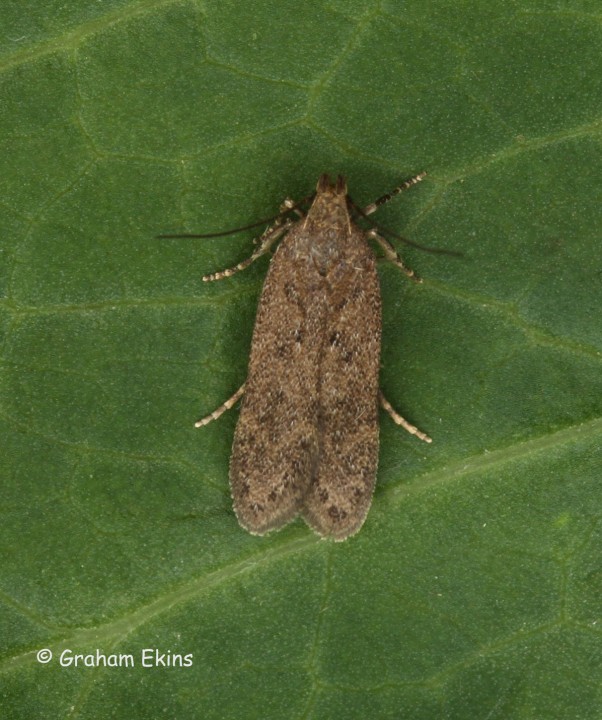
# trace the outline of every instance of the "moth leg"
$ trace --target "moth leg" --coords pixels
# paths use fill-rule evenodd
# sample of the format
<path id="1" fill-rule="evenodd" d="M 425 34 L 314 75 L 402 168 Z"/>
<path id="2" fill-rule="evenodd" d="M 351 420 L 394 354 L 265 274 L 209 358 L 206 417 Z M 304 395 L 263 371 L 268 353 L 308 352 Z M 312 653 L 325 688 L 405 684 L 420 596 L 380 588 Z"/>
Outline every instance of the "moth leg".
<path id="1" fill-rule="evenodd" d="M 202 418 L 195 423 L 196 428 L 202 427 L 219 418 L 222 414 L 228 410 L 241 398 L 244 393 L 245 387 L 244 383 L 233 395 L 214 411 L 208 415 Z"/>
<path id="2" fill-rule="evenodd" d="M 420 182 L 427 174 L 426 172 L 422 172 L 417 175 L 404 182 L 395 188 L 390 192 L 382 196 L 372 203 L 365 207 L 361 212 L 365 215 L 369 215 L 376 211 L 381 206 L 387 203 L 395 196 L 405 190 Z"/>
<path id="3" fill-rule="evenodd" d="M 428 443 L 432 443 L 432 439 L 427 435 L 411 424 L 395 411 L 391 404 L 386 399 L 381 391 L 379 391 L 379 400 L 381 405 L 387 412 L 396 424 L 401 426 L 409 433 Z"/>
<path id="4" fill-rule="evenodd" d="M 287 197 L 281 204 L 279 208 L 279 212 L 283 215 L 292 210 L 300 219 L 306 216 L 299 208 L 295 208 L 295 201 Z M 257 245 L 259 242 L 260 246 L 263 241 L 264 241 L 264 237 L 268 231 L 275 229 L 276 225 L 280 225 L 282 221 L 279 220 L 258 238 L 253 238 L 253 244 Z"/>
<path id="5" fill-rule="evenodd" d="M 422 279 L 417 276 L 412 269 L 408 268 L 403 262 L 401 258 L 392 244 L 378 233 L 375 229 L 367 230 L 367 236 L 377 242 L 383 250 L 385 254 L 385 258 L 401 269 L 409 278 L 418 283 L 422 283 Z"/>
<path id="6" fill-rule="evenodd" d="M 285 213 L 291 210 L 293 210 L 296 215 L 300 218 L 304 218 L 305 214 L 302 210 L 297 207 L 295 207 L 296 203 L 292 199 L 287 197 L 282 203 L 280 207 L 280 212 Z"/>
<path id="7" fill-rule="evenodd" d="M 257 259 L 268 252 L 271 247 L 293 224 L 291 220 L 287 220 L 283 221 L 279 220 L 274 225 L 269 227 L 260 237 L 258 241 L 259 245 L 250 257 L 236 265 L 230 268 L 203 276 L 202 280 L 206 282 L 223 279 L 232 275 L 245 269 Z"/>

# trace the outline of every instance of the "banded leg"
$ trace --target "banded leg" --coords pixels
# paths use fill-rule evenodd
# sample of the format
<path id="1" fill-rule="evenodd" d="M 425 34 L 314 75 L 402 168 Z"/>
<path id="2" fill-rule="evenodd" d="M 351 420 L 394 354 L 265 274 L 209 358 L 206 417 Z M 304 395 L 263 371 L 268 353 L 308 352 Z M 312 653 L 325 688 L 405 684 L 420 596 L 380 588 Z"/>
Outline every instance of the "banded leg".
<path id="1" fill-rule="evenodd" d="M 281 204 L 279 209 L 280 215 L 285 215 L 287 212 L 292 211 L 300 218 L 305 218 L 305 213 L 297 207 L 295 207 L 296 203 L 292 199 L 287 197 Z M 282 219 L 278 218 L 275 223 L 271 226 L 258 238 L 253 238 L 253 244 L 257 245 L 257 244 L 261 245 L 266 234 L 277 227 L 282 224 Z"/>
<path id="2" fill-rule="evenodd" d="M 272 226 L 268 228 L 260 237 L 258 241 L 259 245 L 252 255 L 245 260 L 230 268 L 203 276 L 202 280 L 206 282 L 218 280 L 232 276 L 232 275 L 245 269 L 261 256 L 267 253 L 273 244 L 287 231 L 288 231 L 293 223 L 290 219 L 284 221 L 279 220 Z"/>
<path id="3" fill-rule="evenodd" d="M 305 214 L 302 210 L 297 207 L 294 207 L 298 204 L 290 198 L 287 197 L 283 202 L 280 207 L 280 212 L 285 213 L 291 210 L 293 210 L 296 215 L 300 218 L 304 218 Z"/>
<path id="4" fill-rule="evenodd" d="M 422 283 L 422 279 L 417 276 L 414 271 L 406 266 L 392 244 L 378 233 L 375 229 L 367 231 L 366 235 L 377 242 L 383 250 L 385 254 L 385 258 L 401 269 L 409 278 L 418 283 Z"/>
<path id="5" fill-rule="evenodd" d="M 411 424 L 395 411 L 391 404 L 386 399 L 381 391 L 379 391 L 379 399 L 380 403 L 396 424 L 401 426 L 409 433 L 428 443 L 432 443 L 432 439 L 427 435 Z"/>
<path id="6" fill-rule="evenodd" d="M 422 172 L 406 181 L 392 190 L 391 192 L 382 196 L 372 203 L 365 207 L 361 212 L 365 215 L 369 215 L 376 211 L 381 206 L 390 201 L 396 195 L 418 183 L 425 178 L 427 174 L 426 172 Z"/>
<path id="7" fill-rule="evenodd" d="M 245 385 L 244 383 L 233 395 L 220 406 L 210 414 L 202 418 L 195 423 L 196 428 L 202 427 L 219 418 L 222 414 L 228 410 L 244 395 Z"/>

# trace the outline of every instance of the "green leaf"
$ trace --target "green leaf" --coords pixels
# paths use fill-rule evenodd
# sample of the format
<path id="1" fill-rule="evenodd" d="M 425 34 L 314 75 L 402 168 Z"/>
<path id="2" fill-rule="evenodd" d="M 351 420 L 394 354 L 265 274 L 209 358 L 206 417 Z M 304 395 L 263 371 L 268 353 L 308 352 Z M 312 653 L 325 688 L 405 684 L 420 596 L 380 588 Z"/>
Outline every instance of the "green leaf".
<path id="1" fill-rule="evenodd" d="M 0 418 L 3 446 L 0 491 L 0 669 L 3 718 L 390 718 L 587 719 L 599 716 L 602 673 L 601 456 L 601 179 L 602 27 L 596 2 L 342 2 L 49 2 L 30 5 L 4 0 L 0 54 L 1 229 L 0 298 Z M 399 248 L 425 282 L 414 286 L 392 265 L 381 267 L 384 311 L 382 387 L 393 405 L 435 439 L 428 447 L 381 417 L 381 461 L 373 506 L 361 533 L 341 545 L 321 541 L 301 522 L 261 539 L 240 529 L 232 511 L 227 475 L 236 410 L 198 431 L 192 423 L 226 399 L 244 380 L 254 314 L 267 260 L 222 283 L 201 284 L 201 275 L 235 264 L 250 254 L 252 232 L 209 240 L 157 240 L 158 233 L 226 230 L 274 214 L 284 197 L 306 197 L 321 172 L 344 173 L 357 203 L 368 203 L 423 168 L 430 177 L 377 213 L 379 222 L 424 245 L 462 251 L 462 259 Z M 61 652 L 132 655 L 136 667 L 60 666 Z M 191 667 L 141 667 L 142 649 L 193 656 Z M 35 655 L 47 647 L 54 657 L 46 664 Z"/>

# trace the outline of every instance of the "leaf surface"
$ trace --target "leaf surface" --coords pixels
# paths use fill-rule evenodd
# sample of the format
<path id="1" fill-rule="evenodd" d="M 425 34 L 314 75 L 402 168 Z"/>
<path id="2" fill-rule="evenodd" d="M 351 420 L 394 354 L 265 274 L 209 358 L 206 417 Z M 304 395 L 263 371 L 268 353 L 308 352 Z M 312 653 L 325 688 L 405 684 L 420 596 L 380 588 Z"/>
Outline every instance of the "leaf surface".
<path id="1" fill-rule="evenodd" d="M 594 718 L 600 708 L 602 577 L 600 536 L 602 288 L 600 257 L 601 185 L 602 28 L 597 4 L 586 2 L 258 2 L 49 2 L 29 8 L 5 0 L 0 51 L 0 120 L 3 168 L 0 178 L 0 417 L 3 451 L 0 490 L 0 665 L 3 718 L 100 717 L 514 719 Z M 282 199 L 312 193 L 320 172 L 343 173 L 355 201 L 364 205 L 424 168 L 429 178 L 378 212 L 377 221 L 420 243 L 463 252 L 462 259 L 398 247 L 425 282 L 414 286 L 392 265 L 381 267 L 384 314 L 382 388 L 395 407 L 435 439 L 430 447 L 401 432 L 383 412 L 377 494 L 360 534 L 341 545 L 320 541 L 300 521 L 266 538 L 251 537 L 236 524 L 226 477 L 236 410 L 198 431 L 192 423 L 227 399 L 244 380 L 255 309 L 267 260 L 228 280 L 202 285 L 201 275 L 235 264 L 250 254 L 252 232 L 210 240 L 156 240 L 158 233 L 227 230 L 276 213 Z M 135 667 L 62 666 L 60 659 L 98 653 L 132 656 Z M 190 654 L 192 667 L 166 667 L 169 657 Z M 44 647 L 54 654 L 49 664 L 36 659 Z M 142 667 L 143 649 L 154 666 Z"/>

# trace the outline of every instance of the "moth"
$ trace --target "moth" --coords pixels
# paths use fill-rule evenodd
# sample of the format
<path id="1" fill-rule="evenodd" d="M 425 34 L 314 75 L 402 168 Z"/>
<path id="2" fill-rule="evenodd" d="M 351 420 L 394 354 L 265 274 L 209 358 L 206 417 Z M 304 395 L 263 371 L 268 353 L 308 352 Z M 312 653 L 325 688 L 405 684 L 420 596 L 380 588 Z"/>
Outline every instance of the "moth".
<path id="1" fill-rule="evenodd" d="M 358 225 L 355 218 L 365 218 L 397 194 L 421 181 L 427 173 L 420 173 L 361 210 L 350 199 L 343 176 L 333 182 L 323 173 L 307 212 L 287 198 L 281 207 L 281 213 L 259 239 L 257 250 L 248 259 L 234 267 L 203 277 L 206 282 L 228 277 L 244 269 L 282 239 L 271 260 L 259 302 L 253 335 L 246 382 L 232 397 L 211 414 L 195 423 L 198 428 L 219 417 L 242 397 L 242 406 L 235 432 L 230 465 L 230 480 L 234 509 L 241 527 L 259 536 L 284 526 L 300 514 L 309 526 L 322 537 L 340 541 L 358 532 L 369 511 L 376 479 L 379 449 L 379 404 L 401 426 L 427 443 L 432 440 L 398 414 L 379 390 L 381 335 L 381 298 L 376 259 L 367 240 L 374 240 L 383 250 L 385 256 L 411 278 L 420 282 L 399 256 L 393 246 L 374 228 L 366 230 Z"/>

